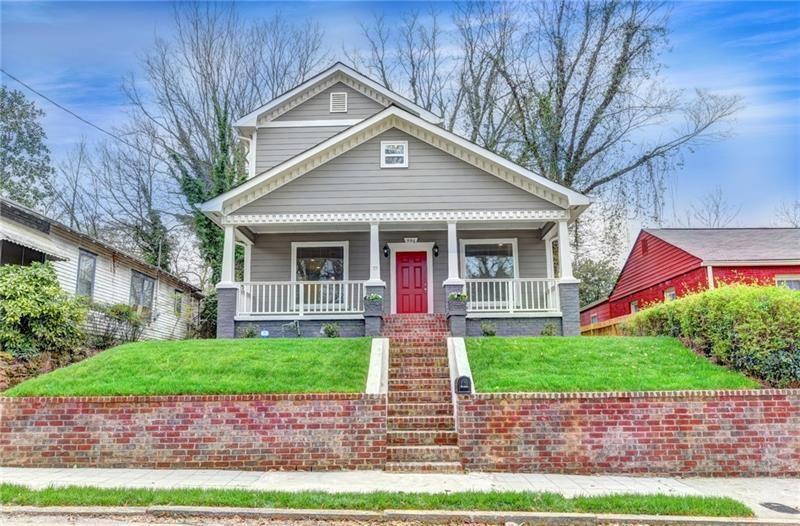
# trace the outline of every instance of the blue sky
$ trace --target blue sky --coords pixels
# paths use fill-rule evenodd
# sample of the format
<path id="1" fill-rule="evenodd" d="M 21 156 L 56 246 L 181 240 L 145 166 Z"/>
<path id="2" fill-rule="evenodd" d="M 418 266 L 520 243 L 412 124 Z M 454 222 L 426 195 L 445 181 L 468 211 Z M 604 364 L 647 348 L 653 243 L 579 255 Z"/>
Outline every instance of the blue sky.
<path id="1" fill-rule="evenodd" d="M 731 203 L 742 206 L 735 226 L 774 224 L 774 210 L 780 202 L 800 199 L 800 2 L 680 2 L 671 5 L 670 51 L 663 57 L 667 66 L 664 75 L 672 86 L 690 89 L 696 87 L 742 95 L 745 105 L 733 125 L 734 134 L 723 142 L 707 145 L 686 156 L 683 169 L 670 176 L 669 193 L 679 214 L 695 200 L 720 185 Z M 126 121 L 126 100 L 120 89 L 124 75 L 140 72 L 139 60 L 156 35 L 170 34 L 172 3 L 160 2 L 1 2 L 0 7 L 0 59 L 4 68 L 78 113 L 106 128 Z M 249 2 L 240 4 L 246 16 L 267 16 L 274 10 L 315 18 L 325 29 L 327 43 L 335 59 L 344 45 L 350 48 L 364 45 L 359 39 L 358 20 L 368 18 L 373 11 L 399 12 L 409 7 L 425 9 L 428 4 L 401 2 L 306 2 L 266 3 Z M 93 141 L 99 133 L 43 101 L 38 101 L 48 114 L 44 122 L 55 161 L 83 136 Z M 452 4 L 436 3 L 437 9 L 447 12 Z M 13 86 L 13 81 L 3 77 L 2 82 Z"/>

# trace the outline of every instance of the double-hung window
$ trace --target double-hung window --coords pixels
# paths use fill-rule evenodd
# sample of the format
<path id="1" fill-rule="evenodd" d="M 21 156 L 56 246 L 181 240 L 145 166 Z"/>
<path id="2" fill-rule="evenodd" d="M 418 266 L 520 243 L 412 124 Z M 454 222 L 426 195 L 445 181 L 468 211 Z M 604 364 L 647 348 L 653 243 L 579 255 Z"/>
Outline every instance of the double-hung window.
<path id="1" fill-rule="evenodd" d="M 183 299 L 184 295 L 182 290 L 176 289 L 174 291 L 174 315 L 179 318 L 180 318 L 183 308 Z"/>
<path id="2" fill-rule="evenodd" d="M 676 291 L 674 287 L 673 287 L 666 289 L 664 292 L 664 298 L 665 302 L 673 301 L 677 299 Z"/>
<path id="3" fill-rule="evenodd" d="M 296 303 L 301 300 L 301 293 L 303 303 L 319 306 L 335 304 L 345 301 L 345 287 L 340 285 L 328 284 L 324 282 L 342 282 L 348 280 L 348 241 L 336 241 L 334 242 L 300 242 L 292 243 L 292 281 L 303 283 L 302 290 L 298 288 L 295 298 Z"/>
<path id="4" fill-rule="evenodd" d="M 135 308 L 143 319 L 149 320 L 152 315 L 155 286 L 155 279 L 136 271 L 132 271 L 131 279 L 130 300 L 130 305 Z"/>
<path id="5" fill-rule="evenodd" d="M 96 255 L 80 248 L 77 268 L 76 291 L 76 295 L 84 296 L 91 299 L 93 295 L 95 281 L 96 267 Z"/>

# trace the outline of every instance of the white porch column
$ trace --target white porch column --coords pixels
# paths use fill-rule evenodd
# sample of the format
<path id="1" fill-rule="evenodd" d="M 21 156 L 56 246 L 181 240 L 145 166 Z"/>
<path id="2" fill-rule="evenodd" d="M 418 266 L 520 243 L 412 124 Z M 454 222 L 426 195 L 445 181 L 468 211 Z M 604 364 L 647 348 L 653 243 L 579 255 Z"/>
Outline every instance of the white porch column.
<path id="1" fill-rule="evenodd" d="M 445 285 L 464 285 L 464 281 L 460 278 L 459 273 L 458 257 L 459 255 L 457 233 L 457 223 L 454 221 L 448 221 L 448 277 L 444 284 Z"/>
<path id="2" fill-rule="evenodd" d="M 223 255 L 221 274 L 221 283 L 229 284 L 235 282 L 235 251 L 236 243 L 235 241 L 236 227 L 232 225 L 225 225 L 224 230 Z"/>
<path id="3" fill-rule="evenodd" d="M 366 285 L 369 286 L 385 286 L 385 283 L 381 280 L 380 265 L 381 252 L 379 230 L 379 222 L 370 223 L 370 272 L 369 279 Z"/>
<path id="4" fill-rule="evenodd" d="M 252 243 L 244 243 L 244 261 L 243 278 L 244 282 L 251 282 L 251 274 L 252 252 Z"/>
<path id="5" fill-rule="evenodd" d="M 572 271 L 572 255 L 569 246 L 569 237 L 567 221 L 561 219 L 558 223 L 558 229 L 560 277 L 561 280 L 572 280 L 574 279 Z"/>
<path id="6" fill-rule="evenodd" d="M 554 267 L 552 238 L 546 238 L 545 241 L 546 263 L 547 267 L 546 272 L 546 277 L 551 279 L 554 278 Z"/>

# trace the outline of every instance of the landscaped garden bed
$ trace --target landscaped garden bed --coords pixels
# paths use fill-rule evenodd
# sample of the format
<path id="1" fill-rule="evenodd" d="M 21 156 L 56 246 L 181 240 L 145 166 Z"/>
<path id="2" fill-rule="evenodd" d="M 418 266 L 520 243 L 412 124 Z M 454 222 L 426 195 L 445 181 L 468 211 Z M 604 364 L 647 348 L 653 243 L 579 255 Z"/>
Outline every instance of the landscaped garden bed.
<path id="1" fill-rule="evenodd" d="M 126 344 L 110 349 L 84 361 L 26 381 L 5 392 L 5 396 L 89 396 L 292 393 L 364 393 L 370 357 L 370 338 L 347 339 L 265 339 L 154 341 Z"/>
<path id="2" fill-rule="evenodd" d="M 738 373 L 713 364 L 685 347 L 676 338 L 662 337 L 526 337 L 508 338 L 483 337 L 465 339 L 476 390 L 480 392 L 561 392 L 693 390 L 757 388 L 759 383 Z"/>
<path id="3" fill-rule="evenodd" d="M 328 493 L 315 491 L 291 492 L 203 489 L 177 489 L 163 490 L 141 489 L 106 489 L 79 487 L 49 488 L 36 490 L 4 483 L 0 488 L 0 503 L 7 505 L 50 506 L 142 506 L 167 505 L 295 509 L 336 509 L 382 511 L 387 509 L 406 510 L 526 511 L 548 512 L 595 513 L 732 517 L 750 517 L 754 515 L 747 506 L 729 498 L 693 496 L 642 495 L 629 494 L 602 496 L 583 496 L 568 498 L 552 493 L 516 492 L 459 492 L 446 494 L 386 492 L 360 493 Z"/>

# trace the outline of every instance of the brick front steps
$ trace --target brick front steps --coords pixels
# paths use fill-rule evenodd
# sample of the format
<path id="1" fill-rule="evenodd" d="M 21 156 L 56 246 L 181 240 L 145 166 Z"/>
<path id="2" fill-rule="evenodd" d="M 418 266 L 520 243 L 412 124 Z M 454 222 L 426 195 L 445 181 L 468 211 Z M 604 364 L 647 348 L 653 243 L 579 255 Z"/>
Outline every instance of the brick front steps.
<path id="1" fill-rule="evenodd" d="M 458 472 L 462 471 L 453 411 L 453 405 L 450 386 L 446 339 L 449 333 L 444 315 L 394 315 L 384 318 L 384 336 L 390 339 L 389 385 L 387 435 L 387 471 L 420 472 Z"/>

